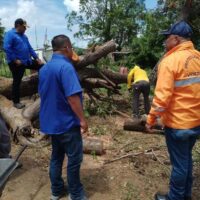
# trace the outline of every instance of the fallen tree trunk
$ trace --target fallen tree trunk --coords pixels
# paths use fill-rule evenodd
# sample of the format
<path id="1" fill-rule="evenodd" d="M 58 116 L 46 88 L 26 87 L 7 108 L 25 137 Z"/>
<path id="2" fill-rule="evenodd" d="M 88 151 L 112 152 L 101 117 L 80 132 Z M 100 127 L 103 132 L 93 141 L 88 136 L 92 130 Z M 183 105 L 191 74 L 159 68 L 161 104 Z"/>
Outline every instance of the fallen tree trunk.
<path id="1" fill-rule="evenodd" d="M 31 147 L 42 147 L 48 145 L 49 143 L 45 135 L 41 135 L 38 130 L 33 128 L 30 120 L 26 119 L 22 116 L 22 111 L 13 107 L 13 103 L 10 101 L 5 97 L 1 95 L 0 96 L 0 113 L 5 121 L 8 125 L 10 127 L 11 133 L 12 136 L 14 141 L 18 142 L 23 145 L 27 145 Z"/>
<path id="2" fill-rule="evenodd" d="M 13 106 L 12 102 L 5 97 L 1 95 L 0 96 L 0 114 L 1 114 L 3 118 L 9 126 L 10 127 L 13 139 L 15 142 L 19 142 L 20 144 L 29 146 L 30 147 L 42 147 L 46 146 L 50 144 L 50 141 L 48 136 L 43 134 L 40 134 L 39 130 L 33 128 L 31 121 L 32 120 L 36 117 L 35 113 L 35 105 L 37 105 L 37 111 L 40 110 L 38 106 L 40 102 L 40 101 L 39 97 L 33 104 L 28 107 L 22 112 L 22 110 L 17 109 Z M 83 147 L 84 153 L 87 153 L 97 155 L 101 155 L 105 153 L 103 147 L 103 143 L 101 140 L 87 137 L 89 138 L 83 138 Z M 24 113 L 25 117 L 21 114 Z"/>
<path id="3" fill-rule="evenodd" d="M 117 89 L 119 89 L 117 85 L 122 83 L 126 83 L 127 79 L 126 75 L 122 75 L 120 74 L 107 69 L 100 69 L 89 67 L 91 68 L 86 68 L 88 65 L 96 63 L 98 60 L 105 56 L 109 53 L 115 51 L 116 45 L 114 41 L 109 41 L 101 46 L 94 52 L 90 52 L 83 57 L 75 66 L 79 74 L 80 80 L 84 88 L 89 89 L 99 87 L 106 88 L 112 90 L 117 93 Z M 28 96 L 30 96 L 38 91 L 38 74 L 36 73 L 31 75 L 27 76 L 22 79 L 21 87 L 20 92 L 21 90 L 21 97 Z M 10 99 L 11 97 L 12 83 L 12 79 L 8 78 L 5 78 L 1 77 L 0 80 L 0 93 Z M 96 78 L 105 81 L 105 84 L 91 84 L 88 82 L 83 80 L 90 78 L 94 79 Z M 96 82 L 100 82 L 102 81 L 98 81 Z"/>
<path id="4" fill-rule="evenodd" d="M 37 100 L 32 103 L 32 104 L 27 107 L 26 106 L 22 112 L 23 117 L 32 121 L 33 120 L 34 120 L 38 117 L 40 108 L 40 98 L 37 99 Z"/>
<path id="5" fill-rule="evenodd" d="M 21 97 L 27 96 L 31 96 L 32 95 L 38 91 L 38 74 L 36 73 L 31 75 L 30 75 L 23 78 L 21 84 L 21 89 L 20 87 L 21 93 Z M 0 94 L 5 96 L 10 99 L 11 98 L 12 84 L 12 79 L 10 78 L 0 77 Z"/>
<path id="6" fill-rule="evenodd" d="M 108 54 L 114 51 L 115 51 L 116 47 L 116 43 L 112 40 L 110 41 L 109 41 L 101 46 L 93 52 L 90 52 L 83 57 L 83 59 L 82 59 L 77 63 L 75 67 L 76 67 L 77 70 L 79 70 L 84 67 L 89 65 L 92 64 L 96 63 L 100 58 L 104 57 Z"/>

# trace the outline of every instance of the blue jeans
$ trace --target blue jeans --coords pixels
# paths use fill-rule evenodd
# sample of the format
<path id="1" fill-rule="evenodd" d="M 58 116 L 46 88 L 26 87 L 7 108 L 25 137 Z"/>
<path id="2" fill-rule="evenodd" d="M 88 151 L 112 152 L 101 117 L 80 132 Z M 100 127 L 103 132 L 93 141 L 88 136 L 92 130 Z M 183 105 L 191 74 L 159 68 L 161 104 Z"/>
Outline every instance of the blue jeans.
<path id="1" fill-rule="evenodd" d="M 68 189 L 72 200 L 81 200 L 84 196 L 84 192 L 83 187 L 80 181 L 80 168 L 83 157 L 83 150 L 82 137 L 80 131 L 80 127 L 77 127 L 63 134 L 56 135 L 52 135 L 52 152 L 50 164 L 50 174 L 49 172 L 51 182 L 51 186 L 52 194 L 56 196 L 58 196 L 62 194 L 64 187 L 64 182 L 62 178 L 62 168 L 63 162 L 65 155 L 66 154 L 68 158 L 67 169 L 67 175 Z"/>
<path id="2" fill-rule="evenodd" d="M 200 126 L 198 126 L 198 127 L 190 129 L 174 129 L 166 127 L 165 130 L 166 144 L 167 142 L 168 151 L 170 156 L 170 160 L 172 165 L 172 170 L 170 180 L 170 189 L 168 195 L 169 200 L 184 200 L 185 197 L 191 197 L 192 189 L 192 181 L 193 183 L 192 170 L 193 166 L 192 159 L 192 149 L 196 141 L 198 135 L 200 135 Z"/>

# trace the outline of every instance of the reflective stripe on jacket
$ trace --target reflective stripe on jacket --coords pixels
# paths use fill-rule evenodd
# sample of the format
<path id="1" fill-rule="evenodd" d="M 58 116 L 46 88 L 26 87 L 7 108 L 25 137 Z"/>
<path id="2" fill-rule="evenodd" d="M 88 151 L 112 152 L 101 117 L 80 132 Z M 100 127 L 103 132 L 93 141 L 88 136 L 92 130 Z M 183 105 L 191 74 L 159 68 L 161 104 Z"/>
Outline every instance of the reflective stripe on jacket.
<path id="1" fill-rule="evenodd" d="M 136 65 L 129 73 L 127 79 L 127 88 L 130 89 L 133 81 L 135 84 L 136 82 L 144 80 L 144 81 L 148 81 L 149 83 L 149 81 L 146 71 L 142 69 L 138 66 Z"/>
<path id="2" fill-rule="evenodd" d="M 147 119 L 147 124 L 154 125 L 156 117 L 162 117 L 163 122 L 167 127 L 179 129 L 188 129 L 200 126 L 200 52 L 194 49 L 193 43 L 191 41 L 187 41 L 175 47 L 166 54 L 161 62 L 159 66 L 158 73 L 158 78 L 155 91 L 155 94 L 150 112 Z"/>

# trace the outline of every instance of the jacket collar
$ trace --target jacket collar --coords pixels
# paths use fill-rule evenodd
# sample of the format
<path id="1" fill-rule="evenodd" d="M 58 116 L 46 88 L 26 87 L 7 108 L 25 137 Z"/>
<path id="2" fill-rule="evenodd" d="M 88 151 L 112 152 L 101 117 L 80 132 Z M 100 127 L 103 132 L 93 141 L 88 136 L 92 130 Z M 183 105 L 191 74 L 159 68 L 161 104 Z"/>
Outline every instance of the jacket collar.
<path id="1" fill-rule="evenodd" d="M 191 41 L 188 41 L 184 42 L 176 46 L 169 51 L 163 56 L 166 57 L 173 53 L 177 51 L 187 50 L 191 49 L 189 50 L 193 50 L 194 48 L 194 46 L 192 42 Z"/>

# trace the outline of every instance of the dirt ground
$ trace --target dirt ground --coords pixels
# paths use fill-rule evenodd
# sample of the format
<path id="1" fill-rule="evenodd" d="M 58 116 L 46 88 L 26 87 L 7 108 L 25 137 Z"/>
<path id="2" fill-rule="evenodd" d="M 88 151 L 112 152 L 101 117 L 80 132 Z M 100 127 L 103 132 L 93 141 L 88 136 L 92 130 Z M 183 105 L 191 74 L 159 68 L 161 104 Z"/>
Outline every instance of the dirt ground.
<path id="1" fill-rule="evenodd" d="M 170 166 L 164 138 L 162 135 L 145 134 L 136 132 L 126 131 L 123 130 L 124 117 L 118 115 L 114 115 L 106 118 L 101 118 L 94 116 L 89 118 L 90 134 L 101 138 L 104 142 L 106 150 L 106 154 L 102 156 L 90 155 L 85 155 L 81 170 L 81 178 L 85 188 L 87 196 L 91 200 L 150 200 L 154 199 L 154 195 L 157 191 L 166 192 L 168 188 L 170 170 Z M 50 196 L 50 183 L 48 175 L 49 159 L 50 158 L 51 146 L 39 149 L 27 149 L 20 158 L 20 162 L 23 163 L 23 168 L 15 170 L 9 179 L 3 192 L 1 199 L 4 200 L 48 200 Z M 200 200 L 200 195 L 199 189 L 200 183 L 200 165 L 199 158 L 200 154 L 198 150 L 199 142 L 198 142 L 194 150 L 194 175 L 195 177 L 193 191 L 193 200 Z M 104 162 L 128 154 L 132 154 L 132 156 L 124 158 L 120 160 L 106 164 Z M 13 144 L 12 153 L 14 156 L 21 146 Z M 66 161 L 63 167 L 63 176 L 66 182 Z M 67 199 L 65 197 L 61 199 Z"/>

